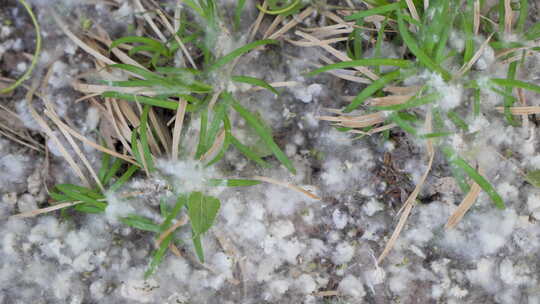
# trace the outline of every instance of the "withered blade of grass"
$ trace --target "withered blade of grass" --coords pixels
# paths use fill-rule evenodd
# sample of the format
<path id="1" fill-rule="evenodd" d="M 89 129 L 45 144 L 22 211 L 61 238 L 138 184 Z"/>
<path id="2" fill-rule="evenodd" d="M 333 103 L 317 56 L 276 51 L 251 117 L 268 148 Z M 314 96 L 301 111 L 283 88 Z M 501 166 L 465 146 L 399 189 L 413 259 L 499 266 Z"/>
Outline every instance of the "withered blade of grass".
<path id="1" fill-rule="evenodd" d="M 98 186 L 102 191 L 106 191 L 95 171 L 90 163 L 84 154 L 76 143 L 71 135 L 59 122 L 60 120 L 55 111 L 51 103 L 47 101 L 45 101 L 48 108 L 44 113 L 56 124 L 58 128 L 64 136 L 68 141 L 74 151 L 83 163 L 94 180 Z"/>
<path id="2" fill-rule="evenodd" d="M 60 120 L 56 120 L 56 123 L 64 129 L 74 137 L 80 140 L 84 143 L 102 152 L 110 154 L 110 155 L 124 160 L 128 162 L 133 164 L 137 164 L 133 159 L 125 155 L 119 153 L 115 151 L 102 146 L 88 139 L 84 136 L 77 132 L 67 125 Z"/>
<path id="3" fill-rule="evenodd" d="M 405 87 L 393 86 L 387 86 L 383 88 L 383 91 L 386 92 L 397 95 L 413 95 L 417 93 L 422 87 L 423 86 L 409 86 Z"/>
<path id="4" fill-rule="evenodd" d="M 481 45 L 477 51 L 468 62 L 463 65 L 454 77 L 454 79 L 461 77 L 478 61 L 484 52 L 486 47 L 494 34 L 492 33 Z"/>
<path id="5" fill-rule="evenodd" d="M 46 135 L 53 141 L 62 155 L 79 178 L 83 184 L 89 187 L 90 183 L 80 168 L 73 159 L 71 155 L 67 151 L 58 138 L 44 119 L 38 114 L 33 105 L 33 99 L 35 88 L 31 88 L 26 95 L 26 99 L 27 105 L 31 115 L 41 128 Z"/>
<path id="6" fill-rule="evenodd" d="M 278 25 L 283 21 L 283 16 L 279 15 L 275 17 L 273 21 L 270 25 L 266 30 L 263 35 L 263 39 L 267 39 L 275 30 Z"/>
<path id="7" fill-rule="evenodd" d="M 105 97 L 105 102 L 108 115 L 106 116 L 112 125 L 114 130 L 115 133 L 116 131 L 116 138 L 118 138 L 122 144 L 123 148 L 130 153 L 131 153 L 131 148 L 127 141 L 125 136 L 120 129 L 119 125 L 117 124 L 122 122 L 117 121 L 116 117 L 113 111 L 113 107 L 110 99 L 106 98 Z M 113 103 L 116 104 L 116 102 Z"/>
<path id="8" fill-rule="evenodd" d="M 404 76 L 400 70 L 395 70 L 384 75 L 376 80 L 371 84 L 362 90 L 349 105 L 346 106 L 344 110 L 346 112 L 350 112 L 358 108 L 362 104 L 366 101 L 366 99 L 370 97 L 385 86 L 390 83 Z"/>
<path id="9" fill-rule="evenodd" d="M 478 35 L 480 26 L 480 15 L 481 17 L 480 8 L 480 0 L 474 0 L 473 9 L 474 18 L 473 21 L 473 31 L 475 35 Z"/>
<path id="10" fill-rule="evenodd" d="M 401 104 L 405 103 L 406 101 L 410 99 L 413 95 L 388 95 L 390 96 L 371 98 L 366 102 L 367 105 L 374 106 L 387 106 Z"/>
<path id="11" fill-rule="evenodd" d="M 276 39 L 278 38 L 288 31 L 301 22 L 315 11 L 315 10 L 312 6 L 308 6 L 304 11 L 297 15 L 281 28 L 268 37 L 270 39 Z"/>
<path id="12" fill-rule="evenodd" d="M 175 118 L 175 122 L 173 131 L 172 148 L 172 153 L 171 158 L 174 162 L 178 159 L 180 140 L 182 132 L 183 125 L 187 103 L 185 100 L 181 99 L 179 101 L 179 106 L 176 112 Z"/>
<path id="13" fill-rule="evenodd" d="M 207 151 L 201 156 L 200 161 L 205 161 L 210 158 L 210 157 L 215 155 L 219 148 L 223 145 L 225 137 L 225 131 L 221 130 L 213 143 Z"/>
<path id="14" fill-rule="evenodd" d="M 277 180 L 272 178 L 260 176 L 253 176 L 252 179 L 280 186 L 285 187 L 289 189 L 303 194 L 312 199 L 317 200 L 321 200 L 321 198 L 315 194 L 300 187 L 295 185 Z"/>
<path id="15" fill-rule="evenodd" d="M 512 33 L 513 15 L 513 10 L 511 6 L 511 0 L 503 0 L 504 2 L 504 26 L 505 32 L 506 34 L 510 34 Z"/>
<path id="16" fill-rule="evenodd" d="M 153 132 L 150 132 L 151 138 L 156 141 L 158 152 L 158 156 L 163 153 L 161 149 L 159 144 L 157 143 L 157 139 L 161 142 L 161 146 L 165 149 L 165 153 L 169 155 L 172 154 L 170 150 L 172 138 L 169 130 L 167 129 L 166 124 L 162 121 L 160 116 L 156 115 L 154 109 L 151 109 L 149 115 L 150 121 L 157 136 L 157 138 L 154 136 Z"/>
<path id="17" fill-rule="evenodd" d="M 92 56 L 101 61 L 107 64 L 111 65 L 117 63 L 103 55 L 94 49 L 77 37 L 74 33 L 70 31 L 68 27 L 58 15 L 52 10 L 52 15 L 56 22 L 65 34 L 78 46 Z"/>
<path id="18" fill-rule="evenodd" d="M 481 190 L 480 186 L 474 182 L 466 196 L 463 199 L 456 210 L 452 214 L 445 225 L 445 229 L 451 229 L 455 227 L 474 203 L 479 195 Z"/>
<path id="19" fill-rule="evenodd" d="M 383 122 L 387 119 L 383 112 L 372 113 L 363 115 L 355 116 L 350 115 L 332 116 L 320 116 L 316 118 L 320 120 L 331 121 L 335 122 L 339 125 L 344 127 L 357 128 L 362 128 L 372 126 Z"/>
<path id="20" fill-rule="evenodd" d="M 161 233 L 157 239 L 155 245 L 158 249 L 163 241 L 163 240 L 180 227 L 185 225 L 189 222 L 189 218 L 187 216 L 183 216 L 182 218 L 172 225 L 166 230 Z"/>
<path id="21" fill-rule="evenodd" d="M 194 69 L 198 69 L 192 57 L 182 41 L 178 35 L 177 35 L 175 30 L 170 23 L 163 13 L 161 9 L 156 10 L 162 21 L 162 22 L 167 28 L 171 33 L 179 45 L 182 51 Z"/>
<path id="22" fill-rule="evenodd" d="M 145 20 L 150 26 L 150 27 L 163 43 L 166 43 L 167 41 L 166 37 L 164 35 L 155 23 L 150 15 L 148 10 L 144 7 L 140 1 L 141 0 L 133 0 L 135 1 L 135 5 L 140 12 L 142 12 L 143 17 Z"/>
<path id="23" fill-rule="evenodd" d="M 512 114 L 517 115 L 527 115 L 540 114 L 540 106 L 517 106 L 513 107 L 508 108 Z M 501 113 L 504 113 L 505 108 L 503 107 L 496 107 L 496 110 Z"/>
<path id="24" fill-rule="evenodd" d="M 258 31 L 265 14 L 262 10 L 259 10 L 259 13 L 256 19 L 252 25 L 251 24 L 249 38 L 248 42 L 253 41 L 254 38 Z M 262 7 L 265 9 L 266 9 L 268 4 L 267 5 L 266 1 L 263 1 Z"/>
<path id="25" fill-rule="evenodd" d="M 337 37 L 339 38 L 335 38 L 324 40 L 319 41 L 321 42 L 315 42 L 299 41 L 295 41 L 287 39 L 286 40 L 291 43 L 298 46 L 305 47 L 318 46 L 334 44 L 339 42 L 346 41 L 350 38 L 346 37 Z"/>
<path id="26" fill-rule="evenodd" d="M 495 188 L 489 181 L 466 161 L 461 157 L 449 146 L 443 146 L 442 150 L 451 163 L 453 165 L 458 167 L 462 170 L 483 189 L 490 198 L 497 208 L 502 209 L 506 209 L 504 201 Z"/>
<path id="27" fill-rule="evenodd" d="M 354 133 L 359 134 L 372 136 L 371 135 L 378 133 L 397 127 L 398 125 L 394 123 L 392 123 L 380 127 L 374 128 L 366 132 L 365 131 L 357 130 L 353 129 L 348 131 L 350 133 Z"/>
<path id="28" fill-rule="evenodd" d="M 344 53 L 328 45 L 320 44 L 319 46 L 337 58 L 342 61 L 350 61 L 351 59 Z M 376 80 L 380 78 L 374 73 L 367 68 L 362 66 L 354 67 L 354 68 L 365 75 L 372 80 Z M 309 34 L 298 31 L 295 31 L 295 34 L 311 42 L 320 43 L 322 42 L 315 37 Z"/>

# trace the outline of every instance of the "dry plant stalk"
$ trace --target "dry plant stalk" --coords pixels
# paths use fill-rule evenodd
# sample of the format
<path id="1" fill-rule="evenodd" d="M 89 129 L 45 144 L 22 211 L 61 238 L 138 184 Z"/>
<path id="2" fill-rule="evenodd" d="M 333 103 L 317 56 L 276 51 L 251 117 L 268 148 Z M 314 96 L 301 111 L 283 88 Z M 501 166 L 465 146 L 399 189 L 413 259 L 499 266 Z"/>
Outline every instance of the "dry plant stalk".
<path id="1" fill-rule="evenodd" d="M 476 63 L 483 53 L 486 47 L 494 34 L 493 32 L 481 45 L 477 51 L 473 56 L 467 63 L 462 66 L 454 78 L 458 78 L 462 76 Z"/>
<path id="2" fill-rule="evenodd" d="M 282 186 L 295 191 L 303 194 L 314 200 L 321 200 L 321 198 L 313 193 L 302 188 L 298 186 L 284 182 L 272 178 L 260 176 L 255 176 L 251 179 L 280 186 Z"/>
<path id="3" fill-rule="evenodd" d="M 515 115 L 527 115 L 540 114 L 540 106 L 519 106 L 517 107 L 509 107 L 510 112 Z M 504 107 L 497 107 L 495 108 L 499 113 L 504 113 Z"/>
<path id="4" fill-rule="evenodd" d="M 477 183 L 473 183 L 469 191 L 457 208 L 452 214 L 449 218 L 445 226 L 446 229 L 453 229 L 461 220 L 465 214 L 472 206 L 476 200 L 480 193 L 481 189 Z"/>
<path id="5" fill-rule="evenodd" d="M 382 123 L 386 120 L 386 116 L 382 111 L 373 113 L 355 116 L 353 115 L 324 116 L 319 116 L 315 118 L 322 120 L 328 121 L 335 122 L 335 125 L 343 127 L 354 128 L 363 128 L 372 126 L 377 124 Z"/>
<path id="6" fill-rule="evenodd" d="M 184 215 L 183 217 L 179 219 L 176 223 L 172 225 L 159 236 L 155 243 L 156 248 L 159 248 L 164 239 L 180 227 L 188 223 L 189 222 L 189 218 L 188 217 Z"/>

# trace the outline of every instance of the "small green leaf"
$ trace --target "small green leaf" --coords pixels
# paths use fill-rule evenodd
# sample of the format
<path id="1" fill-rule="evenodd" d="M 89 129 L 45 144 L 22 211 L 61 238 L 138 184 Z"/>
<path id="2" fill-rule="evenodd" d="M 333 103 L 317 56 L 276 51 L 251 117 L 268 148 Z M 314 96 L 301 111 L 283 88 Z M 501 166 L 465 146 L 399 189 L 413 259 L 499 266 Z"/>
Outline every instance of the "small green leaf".
<path id="1" fill-rule="evenodd" d="M 220 202 L 217 198 L 210 196 L 206 196 L 200 192 L 192 192 L 189 197 L 187 204 L 188 211 L 188 215 L 190 219 L 193 232 L 195 236 L 199 236 L 209 230 L 213 223 L 217 215 L 217 213 L 220 207 Z"/>
<path id="2" fill-rule="evenodd" d="M 526 178 L 527 182 L 528 182 L 535 187 L 540 188 L 540 170 L 536 170 L 528 172 L 527 171 Z"/>

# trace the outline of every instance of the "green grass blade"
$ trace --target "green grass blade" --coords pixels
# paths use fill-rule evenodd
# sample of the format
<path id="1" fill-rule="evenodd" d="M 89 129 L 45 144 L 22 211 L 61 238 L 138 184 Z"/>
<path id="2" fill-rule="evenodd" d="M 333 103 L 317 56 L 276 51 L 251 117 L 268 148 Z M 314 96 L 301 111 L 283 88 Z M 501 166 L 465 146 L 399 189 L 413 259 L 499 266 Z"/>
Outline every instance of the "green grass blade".
<path id="1" fill-rule="evenodd" d="M 238 30 L 240 26 L 240 22 L 242 13 L 243 12 L 246 0 L 238 0 L 235 8 L 234 17 L 234 26 L 236 30 Z"/>
<path id="2" fill-rule="evenodd" d="M 161 263 L 164 257 L 170 242 L 173 238 L 173 234 L 170 234 L 166 237 L 165 237 L 161 243 L 159 248 L 153 252 L 151 261 L 147 269 L 144 274 L 144 278 L 146 279 L 151 276 L 155 272 L 157 268 Z"/>
<path id="3" fill-rule="evenodd" d="M 344 112 L 351 112 L 365 102 L 368 98 L 391 82 L 399 78 L 400 78 L 401 74 L 400 70 L 396 70 L 382 76 L 360 92 L 344 110 Z"/>
<path id="4" fill-rule="evenodd" d="M 208 113 L 207 109 L 203 109 L 201 112 L 200 120 L 200 124 L 199 139 L 195 156 L 196 159 L 198 159 L 203 155 L 206 150 L 207 135 L 208 121 Z"/>
<path id="5" fill-rule="evenodd" d="M 175 204 L 175 205 L 171 211 L 166 217 L 164 221 L 160 226 L 161 232 L 163 232 L 169 228 L 172 223 L 173 219 L 175 219 L 178 215 L 183 207 L 186 205 L 187 201 L 187 196 L 185 195 L 179 195 Z"/>
<path id="6" fill-rule="evenodd" d="M 530 83 L 514 79 L 504 79 L 494 78 L 490 81 L 497 85 L 505 87 L 509 87 L 520 88 L 528 90 L 535 92 L 540 93 L 540 86 Z"/>
<path id="7" fill-rule="evenodd" d="M 147 278 L 153 274 L 157 268 L 161 263 L 164 257 L 168 247 L 170 243 L 173 239 L 174 235 L 173 232 L 166 237 L 162 241 L 159 248 L 153 252 L 151 261 L 145 273 L 144 277 Z M 186 203 L 186 199 L 184 195 L 180 195 L 173 209 L 167 216 L 162 224 L 160 225 L 159 230 L 160 233 L 165 231 L 171 226 L 172 222 L 178 215 Z M 163 212 L 164 207 L 161 211 Z"/>
<path id="8" fill-rule="evenodd" d="M 214 108 L 214 112 L 212 120 L 208 128 L 206 135 L 206 140 L 204 152 L 205 154 L 209 150 L 216 140 L 226 113 L 226 103 L 218 103 Z"/>
<path id="9" fill-rule="evenodd" d="M 473 99 L 474 97 L 473 109 L 473 113 L 474 117 L 478 117 L 480 114 L 480 113 L 481 93 L 479 88 L 475 88 L 474 90 L 474 94 Z"/>
<path id="10" fill-rule="evenodd" d="M 257 117 L 250 112 L 231 97 L 231 102 L 232 106 L 239 115 L 246 121 L 249 126 L 253 128 L 263 141 L 276 157 L 291 173 L 295 174 L 296 170 L 291 162 L 285 154 L 274 141 L 271 133 L 267 131 L 267 130 Z"/>
<path id="11" fill-rule="evenodd" d="M 105 176 L 102 181 L 103 186 L 104 185 L 108 185 L 112 178 L 116 175 L 118 171 L 121 167 L 123 163 L 122 159 L 116 158 L 112 164 L 110 168 Z"/>
<path id="12" fill-rule="evenodd" d="M 422 34 L 423 38 L 423 44 L 425 52 L 429 55 L 433 55 L 437 42 L 439 42 L 448 24 L 451 20 L 451 14 L 449 14 L 449 1 L 431 1 L 427 13 L 423 13 L 423 24 L 420 30 Z"/>
<path id="13" fill-rule="evenodd" d="M 401 128 L 405 131 L 413 135 L 417 135 L 417 131 L 415 127 L 406 120 L 401 117 L 400 116 L 398 112 L 395 112 L 388 116 L 388 117 L 391 121 L 395 123 Z"/>
<path id="14" fill-rule="evenodd" d="M 454 125 L 459 129 L 461 129 L 466 132 L 469 130 L 468 124 L 455 112 L 450 110 L 450 111 L 447 112 L 447 116 Z"/>
<path id="15" fill-rule="evenodd" d="M 218 186 L 235 187 L 239 187 L 252 186 L 260 184 L 261 182 L 256 180 L 242 179 L 210 179 L 208 183 L 209 186 Z"/>
<path id="16" fill-rule="evenodd" d="M 231 143 L 231 139 L 232 135 L 231 130 L 231 124 L 229 118 L 225 115 L 223 118 L 225 137 L 223 145 L 218 154 L 204 166 L 208 167 L 216 163 L 223 158 Z"/>
<path id="17" fill-rule="evenodd" d="M 147 45 L 152 48 L 155 52 L 163 54 L 164 56 L 168 56 L 168 50 L 160 41 L 145 37 L 133 36 L 126 36 L 128 37 L 123 37 L 113 41 L 110 46 L 109 48 L 110 50 L 120 45 L 120 44 L 129 43 L 141 43 Z"/>
<path id="18" fill-rule="evenodd" d="M 93 191 L 93 190 L 78 186 L 70 184 L 59 184 L 54 187 L 66 195 L 74 200 L 82 201 L 87 203 L 99 205 L 103 203 L 97 200 L 104 198 L 104 196 L 100 194 Z"/>
<path id="19" fill-rule="evenodd" d="M 309 76 L 313 76 L 330 70 L 337 69 L 351 68 L 361 66 L 393 66 L 397 67 L 406 68 L 412 66 L 412 62 L 408 60 L 398 59 L 376 58 L 371 59 L 362 59 L 349 61 L 345 61 L 333 64 L 327 65 L 312 71 L 307 74 Z"/>
<path id="20" fill-rule="evenodd" d="M 409 32 L 405 23 L 403 15 L 399 9 L 398 12 L 398 28 L 402 39 L 409 49 L 416 57 L 419 62 L 431 70 L 438 73 L 448 82 L 452 77 L 450 73 L 441 67 L 436 63 L 420 48 L 415 40 Z"/>
<path id="21" fill-rule="evenodd" d="M 276 40 L 267 39 L 263 40 L 258 40 L 243 46 L 220 58 L 206 70 L 209 72 L 212 72 L 222 67 L 236 58 L 260 46 L 268 44 L 276 44 L 277 42 Z"/>
<path id="22" fill-rule="evenodd" d="M 102 213 L 106 210 L 106 205 L 107 204 L 103 203 L 99 205 L 87 203 L 84 203 L 82 204 L 75 205 L 74 210 L 78 211 L 78 212 L 94 214 Z"/>
<path id="23" fill-rule="evenodd" d="M 135 166 L 136 165 L 131 165 L 123 175 L 109 188 L 109 191 L 113 192 L 117 190 L 129 180 L 133 174 L 137 171 L 139 167 Z"/>
<path id="24" fill-rule="evenodd" d="M 279 92 L 273 87 L 265 81 L 254 77 L 244 76 L 231 76 L 231 80 L 235 81 L 236 82 L 244 83 L 264 88 L 270 91 L 276 95 L 279 95 Z"/>
<path id="25" fill-rule="evenodd" d="M 106 185 L 105 178 L 110 170 L 109 166 L 110 164 L 110 158 L 111 158 L 110 154 L 106 153 L 102 153 L 101 167 L 100 168 L 98 172 L 98 178 L 102 184 L 102 185 Z"/>
<path id="26" fill-rule="evenodd" d="M 148 118 L 151 107 L 150 105 L 144 105 L 144 106 L 140 121 L 140 137 L 142 148 L 143 156 L 145 160 L 149 172 L 154 172 L 154 162 L 153 158 L 148 141 L 148 133 L 149 129 Z"/>
<path id="27" fill-rule="evenodd" d="M 530 27 L 525 34 L 525 39 L 530 40 L 535 40 L 539 38 L 540 38 L 540 22 L 539 22 Z"/>
<path id="28" fill-rule="evenodd" d="M 39 61 L 42 47 L 42 40 L 41 29 L 38 20 L 35 15 L 30 5 L 24 0 L 19 0 L 20 4 L 24 7 L 30 18 L 33 24 L 36 37 L 36 44 L 35 49 L 30 65 L 26 70 L 23 75 L 11 84 L 4 88 L 4 87 L 0 88 L 0 95 L 8 93 L 14 90 L 18 87 L 25 81 L 29 78 Z"/>
<path id="29" fill-rule="evenodd" d="M 427 133 L 420 135 L 421 138 L 425 138 L 427 139 L 432 138 L 445 137 L 450 136 L 456 133 L 450 132 L 434 132 L 432 133 Z"/>
<path id="30" fill-rule="evenodd" d="M 236 137 L 232 136 L 231 137 L 231 144 L 248 159 L 255 162 L 256 163 L 262 167 L 267 168 L 271 166 L 253 151 L 247 146 L 241 143 Z"/>
<path id="31" fill-rule="evenodd" d="M 145 69 L 133 65 L 127 64 L 113 64 L 108 67 L 113 68 L 115 68 L 127 71 L 141 76 L 147 80 L 159 80 L 163 81 L 164 79 L 158 75 Z"/>
<path id="32" fill-rule="evenodd" d="M 128 94 L 117 92 L 111 91 L 107 91 L 102 94 L 103 97 L 108 98 L 115 98 L 133 102 L 140 102 L 140 103 L 154 106 L 168 109 L 172 110 L 176 110 L 178 107 L 178 103 L 173 101 L 155 98 L 143 96 L 140 96 L 132 94 Z"/>
<path id="33" fill-rule="evenodd" d="M 443 153 L 445 154 L 450 161 L 452 163 L 463 170 L 466 174 L 480 186 L 488 195 L 497 208 L 501 209 L 505 209 L 505 205 L 503 200 L 490 183 L 480 174 L 472 167 L 451 148 L 447 146 L 442 148 Z"/>
<path id="34" fill-rule="evenodd" d="M 346 22 L 347 21 L 351 21 L 364 18 L 375 15 L 380 15 L 395 11 L 400 9 L 406 7 L 406 5 L 404 1 L 399 1 L 394 3 L 380 6 L 371 9 L 365 10 L 360 11 L 351 15 L 345 17 Z"/>
<path id="35" fill-rule="evenodd" d="M 148 218 L 133 214 L 126 217 L 119 218 L 121 222 L 126 225 L 140 230 L 158 233 L 161 233 L 160 226 L 155 223 L 154 222 L 154 221 Z"/>

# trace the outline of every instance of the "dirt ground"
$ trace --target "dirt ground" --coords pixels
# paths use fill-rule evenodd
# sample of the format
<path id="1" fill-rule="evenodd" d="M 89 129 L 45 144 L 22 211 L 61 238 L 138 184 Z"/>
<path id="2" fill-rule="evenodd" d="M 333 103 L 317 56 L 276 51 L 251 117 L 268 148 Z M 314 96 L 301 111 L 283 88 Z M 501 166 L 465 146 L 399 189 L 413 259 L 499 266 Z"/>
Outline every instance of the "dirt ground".
<path id="1" fill-rule="evenodd" d="M 96 107 L 89 101 L 76 101 L 82 95 L 70 86 L 75 78 L 94 69 L 94 60 L 70 40 L 54 21 L 49 10 L 54 7 L 72 31 L 80 35 L 81 20 L 91 19 L 116 39 L 130 31 L 129 24 L 143 22 L 132 1 L 56 1 L 34 0 L 33 6 L 41 24 L 44 46 L 37 69 L 23 87 L 0 97 L 0 230 L 0 303 L 393 303 L 540 303 L 540 190 L 527 183 L 516 168 L 526 163 L 517 164 L 494 157 L 493 182 L 507 203 L 506 210 L 495 210 L 484 193 L 458 226 L 450 231 L 443 229 L 446 221 L 462 197 L 440 154 L 436 154 L 432 172 L 393 251 L 379 266 L 376 262 L 399 219 L 398 211 L 427 167 L 427 159 L 424 145 L 408 138 L 403 131 L 392 132 L 389 142 L 378 136 L 354 140 L 325 122 L 315 119 L 328 108 L 338 108 L 347 104 L 346 96 L 356 95 L 362 86 L 324 74 L 309 78 L 303 74 L 322 53 L 320 49 L 297 47 L 283 40 L 280 45 L 258 52 L 244 64 L 239 64 L 238 72 L 262 77 L 269 82 L 296 81 L 296 86 L 284 88 L 279 97 L 264 91 L 238 93 L 237 98 L 249 108 L 263 113 L 276 141 L 293 161 L 299 173 L 292 177 L 272 158 L 273 168 L 264 169 L 246 161 L 238 152 L 233 151 L 218 165 L 217 174 L 230 173 L 241 176 L 267 176 L 312 189 L 322 198 L 318 201 L 274 185 L 258 185 L 250 188 L 220 190 L 221 208 L 215 225 L 205 238 L 206 266 L 197 262 L 190 243 L 179 245 L 181 256 L 168 254 L 156 274 L 147 280 L 142 279 L 153 247 L 152 235 L 126 227 L 103 215 L 78 215 L 66 221 L 58 211 L 24 219 L 13 215 L 49 206 L 48 191 L 57 183 L 80 183 L 57 147 L 32 115 L 26 94 L 31 87 L 41 85 L 43 98 L 30 98 L 37 112 L 44 117 L 44 98 L 52 103 L 60 117 L 84 136 L 96 141 L 104 120 L 95 121 Z M 15 0 L 0 0 L 0 88 L 25 72 L 34 49 L 35 32 L 28 16 Z M 501 146 L 518 155 L 527 149 L 538 155 L 536 119 L 528 132 L 502 127 Z M 127 186 L 128 190 L 142 190 L 144 194 L 128 203 L 155 210 L 163 188 L 140 174 Z M 81 143 L 82 150 L 94 168 L 100 167 L 101 152 Z M 523 77 L 539 85 L 538 64 L 540 57 L 534 57 Z M 298 27 L 315 25 L 324 18 L 314 13 Z M 258 14 L 252 4 L 242 23 L 251 24 Z M 235 1 L 222 0 L 219 4 L 230 11 Z M 51 128 L 62 143 L 68 143 L 59 130 Z M 190 231 L 179 231 L 179 238 L 190 239 Z M 292 29 L 283 38 L 297 39 Z M 272 20 L 265 19 L 261 28 L 267 28 Z M 537 99 L 531 98 L 531 105 L 538 105 Z"/>

